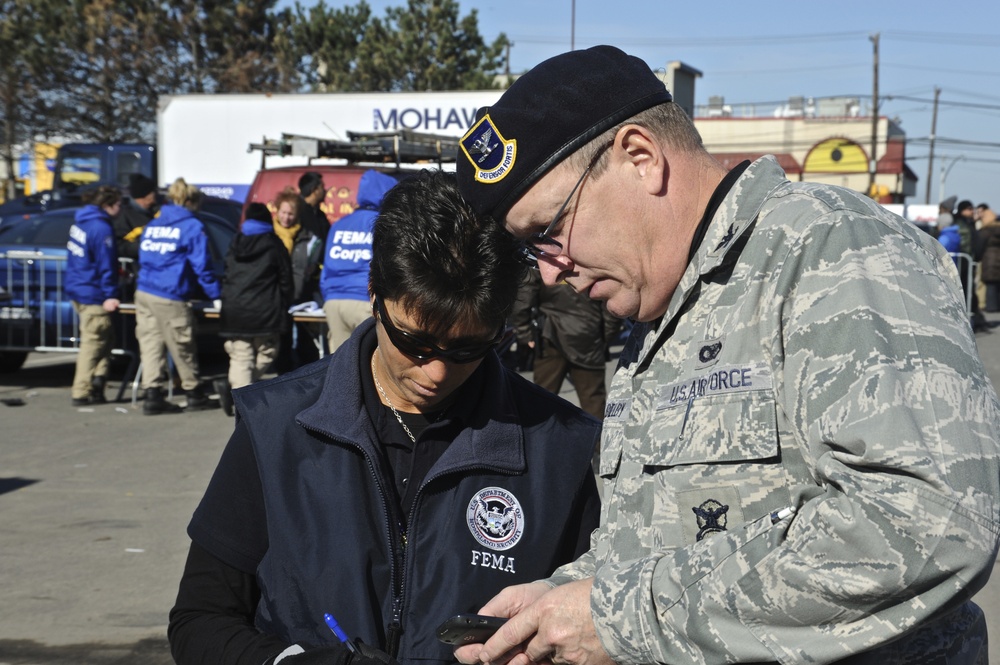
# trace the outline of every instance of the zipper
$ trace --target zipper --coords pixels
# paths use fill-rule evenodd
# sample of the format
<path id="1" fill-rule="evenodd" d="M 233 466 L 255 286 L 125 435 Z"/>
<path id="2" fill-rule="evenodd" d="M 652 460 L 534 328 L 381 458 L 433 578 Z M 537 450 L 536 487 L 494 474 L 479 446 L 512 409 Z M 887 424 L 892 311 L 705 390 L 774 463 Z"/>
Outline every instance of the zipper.
<path id="1" fill-rule="evenodd" d="M 313 428 L 303 423 L 303 429 L 350 446 L 361 451 L 371 474 L 375 481 L 382 502 L 385 528 L 388 539 L 392 561 L 390 572 L 390 585 L 392 616 L 386 631 L 386 652 L 395 659 L 397 655 L 402 631 L 401 621 L 403 580 L 405 568 L 405 551 L 407 543 L 407 533 L 387 497 L 382 478 L 379 475 L 371 458 L 362 447 L 352 441 L 337 437 L 325 431 Z M 391 519 L 396 515 L 396 530 L 392 528 Z"/>
<path id="2" fill-rule="evenodd" d="M 401 619 L 405 598 L 407 564 L 408 538 L 407 531 L 400 522 L 399 527 L 401 546 L 398 561 L 399 568 L 398 587 L 393 588 L 393 600 L 392 619 L 388 627 L 386 651 L 395 658 L 397 654 L 403 631 Z M 407 524 L 412 528 L 415 522 L 422 496 L 427 486 L 432 482 L 444 476 L 454 473 L 461 473 L 478 470 L 512 476 L 517 475 L 513 472 L 500 471 L 492 467 L 484 466 L 470 466 L 451 469 L 424 479 L 414 498 L 413 506 L 409 512 Z"/>
<path id="3" fill-rule="evenodd" d="M 401 620 L 405 597 L 406 567 L 408 543 L 408 531 L 397 517 L 395 531 L 392 527 L 391 518 L 397 512 L 388 499 L 382 479 L 379 475 L 370 457 L 362 447 L 352 441 L 337 437 L 325 431 L 300 423 L 306 430 L 355 448 L 361 451 L 371 474 L 375 480 L 384 510 L 386 532 L 388 536 L 393 563 L 390 574 L 391 618 L 387 627 L 385 651 L 393 658 L 397 657 L 403 631 Z M 487 471 L 495 474 L 511 476 L 518 475 L 513 471 L 507 471 L 484 465 L 473 465 L 446 470 L 425 479 L 418 491 L 407 524 L 412 525 L 416 516 L 418 504 L 426 487 L 433 481 L 441 477 L 455 473 L 466 473 L 472 471 Z"/>

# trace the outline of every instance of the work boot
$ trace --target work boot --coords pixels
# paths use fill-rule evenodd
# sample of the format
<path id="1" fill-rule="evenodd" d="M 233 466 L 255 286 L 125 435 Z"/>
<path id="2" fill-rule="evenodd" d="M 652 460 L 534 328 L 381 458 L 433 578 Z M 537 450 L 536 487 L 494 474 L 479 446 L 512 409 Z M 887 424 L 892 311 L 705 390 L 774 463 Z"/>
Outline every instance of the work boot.
<path id="1" fill-rule="evenodd" d="M 234 404 L 231 391 L 231 385 L 227 379 L 224 378 L 214 379 L 213 385 L 215 390 L 218 395 L 220 405 L 224 411 L 226 415 L 232 417 L 234 414 Z"/>
<path id="2" fill-rule="evenodd" d="M 93 376 L 91 383 L 91 390 L 90 401 L 94 404 L 104 404 L 108 402 L 105 396 L 106 378 L 105 376 Z"/>
<path id="3" fill-rule="evenodd" d="M 184 411 L 198 411 L 216 408 L 217 404 L 212 401 L 206 394 L 202 385 L 200 383 L 195 387 L 187 392 L 187 405 Z"/>
<path id="4" fill-rule="evenodd" d="M 153 387 L 146 389 L 143 406 L 143 415 L 155 415 L 163 413 L 177 413 L 182 411 L 181 407 L 166 400 L 161 389 Z"/>

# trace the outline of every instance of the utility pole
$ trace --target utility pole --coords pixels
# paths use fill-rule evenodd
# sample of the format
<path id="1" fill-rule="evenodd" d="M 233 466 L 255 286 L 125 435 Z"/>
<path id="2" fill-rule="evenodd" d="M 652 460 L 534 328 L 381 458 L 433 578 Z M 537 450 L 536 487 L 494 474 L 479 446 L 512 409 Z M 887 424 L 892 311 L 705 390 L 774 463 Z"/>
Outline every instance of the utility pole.
<path id="1" fill-rule="evenodd" d="M 575 0 L 572 0 L 571 5 L 571 51 L 575 50 Z"/>
<path id="2" fill-rule="evenodd" d="M 870 36 L 874 48 L 873 73 L 872 116 L 871 141 L 869 172 L 869 196 L 876 196 L 875 184 L 877 165 L 877 156 L 876 152 L 877 148 L 878 129 L 879 85 L 879 45 L 880 33 L 876 33 Z"/>
<path id="3" fill-rule="evenodd" d="M 932 173 L 933 175 L 934 153 L 936 134 L 936 125 L 938 110 L 938 105 L 941 89 L 935 86 L 934 91 L 934 100 L 932 118 L 932 122 L 929 140 L 929 152 L 928 171 L 925 198 L 925 204 L 930 204 Z"/>
<path id="4" fill-rule="evenodd" d="M 965 160 L 965 155 L 960 155 L 953 158 L 950 164 L 946 164 L 948 160 L 948 156 L 943 156 L 941 162 L 941 170 L 939 190 L 939 200 L 944 199 L 945 189 L 945 181 L 952 168 L 960 161 Z"/>

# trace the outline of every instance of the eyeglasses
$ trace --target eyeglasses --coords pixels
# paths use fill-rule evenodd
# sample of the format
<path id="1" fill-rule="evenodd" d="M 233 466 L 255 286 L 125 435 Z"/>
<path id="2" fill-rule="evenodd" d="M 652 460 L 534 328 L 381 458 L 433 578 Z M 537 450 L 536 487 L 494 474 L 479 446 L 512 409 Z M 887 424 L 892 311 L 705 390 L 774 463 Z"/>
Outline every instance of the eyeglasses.
<path id="1" fill-rule="evenodd" d="M 555 257 L 560 255 L 563 249 L 562 243 L 549 236 L 562 218 L 563 213 L 587 176 L 607 149 L 611 147 L 612 143 L 608 143 L 599 149 L 594 155 L 590 162 L 549 224 L 543 232 L 533 234 L 523 241 L 519 250 L 519 257 L 521 261 L 532 267 L 537 267 L 538 257 L 543 256 Z"/>
<path id="2" fill-rule="evenodd" d="M 443 349 L 428 341 L 416 335 L 399 329 L 394 325 L 385 308 L 382 299 L 378 296 L 374 296 L 375 311 L 393 345 L 404 354 L 418 360 L 426 360 L 438 357 L 460 364 L 470 363 L 480 359 L 485 356 L 504 339 L 504 327 L 500 329 L 495 337 L 491 341 Z"/>

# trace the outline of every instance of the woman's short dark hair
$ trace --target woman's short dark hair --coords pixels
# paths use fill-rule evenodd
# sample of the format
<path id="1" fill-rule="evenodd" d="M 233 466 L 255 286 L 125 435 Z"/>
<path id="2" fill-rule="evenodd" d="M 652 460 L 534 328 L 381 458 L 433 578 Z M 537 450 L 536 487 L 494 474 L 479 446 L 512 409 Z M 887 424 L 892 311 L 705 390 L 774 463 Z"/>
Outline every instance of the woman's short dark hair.
<path id="1" fill-rule="evenodd" d="M 109 207 L 114 205 L 122 200 L 122 193 L 120 189 L 114 186 L 106 185 L 102 185 L 89 191 L 82 195 L 81 200 L 86 204 L 91 204 L 100 207 Z"/>
<path id="2" fill-rule="evenodd" d="M 424 170 L 403 180 L 386 193 L 374 226 L 369 288 L 374 295 L 397 302 L 427 332 L 441 337 L 459 321 L 479 321 L 486 327 L 499 329 L 505 322 L 513 306 L 525 270 L 515 255 L 516 241 L 491 219 L 479 217 L 460 195 L 454 173 Z"/>

